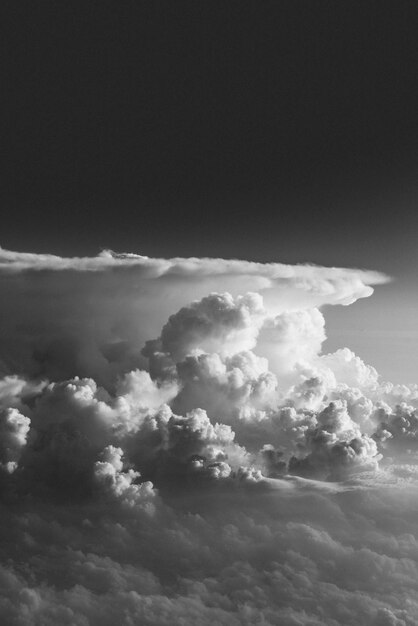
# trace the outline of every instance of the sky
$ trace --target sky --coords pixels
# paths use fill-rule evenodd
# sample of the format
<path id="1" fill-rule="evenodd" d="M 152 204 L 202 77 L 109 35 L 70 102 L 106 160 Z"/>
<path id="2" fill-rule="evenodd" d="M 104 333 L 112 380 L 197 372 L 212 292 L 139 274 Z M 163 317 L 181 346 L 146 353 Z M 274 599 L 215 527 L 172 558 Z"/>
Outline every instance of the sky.
<path id="1" fill-rule="evenodd" d="M 169 626 L 413 626 L 418 623 L 418 414 L 417 244 L 418 94 L 418 4 L 408 0 L 350 0 L 102 1 L 64 2 L 3 2 L 2 104 L 0 174 L 0 623 L 21 626 Z"/>
<path id="2" fill-rule="evenodd" d="M 369 332 L 379 311 L 384 334 L 392 332 L 394 317 L 402 320 L 403 331 L 411 333 L 406 345 L 395 337 L 394 350 L 403 355 L 394 366 L 384 361 L 378 344 L 363 346 L 364 355 L 396 380 L 417 376 L 413 313 L 416 306 L 417 151 L 418 129 L 416 118 L 418 91 L 416 87 L 418 10 L 414 1 L 388 2 L 269 1 L 261 2 L 132 2 L 6 4 L 4 27 L 4 84 L 2 182 L 0 197 L 2 212 L 1 246 L 9 249 L 67 255 L 94 255 L 104 248 L 153 256 L 209 256 L 269 262 L 306 263 L 377 269 L 394 277 L 394 287 L 387 287 L 381 303 L 370 301 L 364 310 L 363 327 Z M 337 321 L 330 327 L 332 348 L 341 342 Z M 361 329 L 353 326 L 357 341 Z"/>

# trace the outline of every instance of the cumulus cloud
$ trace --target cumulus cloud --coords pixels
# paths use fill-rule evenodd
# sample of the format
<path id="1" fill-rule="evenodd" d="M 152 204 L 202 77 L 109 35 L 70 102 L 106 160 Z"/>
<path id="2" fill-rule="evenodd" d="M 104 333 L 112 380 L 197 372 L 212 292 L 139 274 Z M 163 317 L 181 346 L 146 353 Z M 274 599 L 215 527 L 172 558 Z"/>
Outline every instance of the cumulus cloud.
<path id="1" fill-rule="evenodd" d="M 213 292 L 231 294 L 234 298 L 252 292 L 262 295 L 265 308 L 273 315 L 284 311 L 310 308 L 327 304 L 347 304 L 372 293 L 372 286 L 386 281 L 387 277 L 376 272 L 323 267 L 252 263 L 246 261 L 215 259 L 154 259 L 132 254 L 117 254 L 107 251 L 94 258 L 69 258 L 13 252 L 0 249 L 0 283 L 3 313 L 0 331 L 1 368 L 4 374 L 25 374 L 62 380 L 74 376 L 92 377 L 101 384 L 110 386 L 118 373 L 145 366 L 140 352 L 147 340 L 157 337 L 169 317 L 192 302 L 206 297 Z M 254 306 L 249 302 L 241 306 L 243 316 L 246 307 Z M 181 323 L 178 315 L 175 323 Z"/>
<path id="2" fill-rule="evenodd" d="M 22 625 L 196 625 L 337 625 L 411 626 L 417 623 L 418 544 L 417 539 L 418 387 L 387 383 L 347 347 L 332 354 L 321 354 L 326 329 L 322 305 L 350 304 L 387 279 L 376 272 L 309 266 L 292 266 L 217 259 L 159 259 L 105 252 L 94 258 L 74 259 L 0 251 L 0 281 L 4 316 L 0 331 L 0 519 L 2 562 L 0 569 L 0 618 L 2 623 Z"/>
<path id="3" fill-rule="evenodd" d="M 0 468 L 10 473 L 12 473 L 17 467 L 21 452 L 26 443 L 26 438 L 30 428 L 30 419 L 22 414 L 15 408 L 4 409 L 0 413 Z"/>

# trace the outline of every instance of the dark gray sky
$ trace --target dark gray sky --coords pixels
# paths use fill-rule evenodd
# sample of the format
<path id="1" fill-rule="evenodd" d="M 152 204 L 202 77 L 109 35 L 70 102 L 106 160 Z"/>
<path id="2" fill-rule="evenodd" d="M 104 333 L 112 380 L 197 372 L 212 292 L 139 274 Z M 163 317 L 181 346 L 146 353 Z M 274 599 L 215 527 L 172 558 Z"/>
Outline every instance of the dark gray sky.
<path id="1" fill-rule="evenodd" d="M 346 330 L 357 342 L 363 335 L 364 356 L 393 377 L 418 369 L 411 342 L 415 328 L 418 134 L 418 45 L 418 4 L 412 1 L 300 1 L 144 2 L 131 0 L 124 2 L 4 2 L 2 151 L 0 200 L 2 212 L 1 246 L 13 249 L 69 255 L 92 254 L 105 247 L 155 256 L 189 255 L 235 257 L 261 261 L 302 262 L 379 269 L 396 277 L 396 286 L 382 288 L 377 300 L 356 305 L 356 310 L 330 313 L 331 346 L 338 346 Z M 386 336 L 399 325 L 409 338 L 396 343 L 399 365 L 388 367 L 380 334 L 373 343 L 371 329 Z"/>

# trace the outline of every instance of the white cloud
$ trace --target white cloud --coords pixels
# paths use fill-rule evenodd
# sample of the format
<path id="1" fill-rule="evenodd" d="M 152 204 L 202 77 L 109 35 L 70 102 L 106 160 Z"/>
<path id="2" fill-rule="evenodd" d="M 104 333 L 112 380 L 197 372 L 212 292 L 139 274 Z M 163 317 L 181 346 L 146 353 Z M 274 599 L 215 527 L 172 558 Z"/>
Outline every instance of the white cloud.
<path id="1" fill-rule="evenodd" d="M 26 445 L 26 441 L 30 426 L 30 419 L 22 414 L 15 408 L 8 408 L 0 411 L 0 468 L 9 473 L 13 473 L 17 467 L 20 457 L 22 448 Z"/>
<path id="2" fill-rule="evenodd" d="M 5 374 L 28 373 L 32 376 L 43 376 L 62 379 L 76 376 L 93 377 L 101 384 L 110 385 L 118 373 L 145 366 L 140 354 L 145 341 L 157 337 L 170 315 L 213 292 L 228 293 L 235 297 L 251 292 L 262 294 L 267 312 L 273 316 L 285 311 L 311 308 L 325 304 L 347 304 L 372 293 L 372 286 L 386 281 L 387 277 L 376 272 L 301 265 L 264 264 L 222 259 L 155 259 L 134 255 L 117 255 L 107 252 L 91 258 L 63 258 L 55 256 L 10 252 L 0 248 L 0 279 L 3 315 L 0 336 L 1 365 Z"/>
<path id="3" fill-rule="evenodd" d="M 322 304 L 346 304 L 371 294 L 372 286 L 386 279 L 373 272 L 309 266 L 266 265 L 216 259 L 154 259 L 106 252 L 92 259 L 74 259 L 0 251 L 0 281 L 5 322 L 0 330 L 0 357 L 4 375 L 0 382 L 0 546 L 3 557 L 0 572 L 0 615 L 1 623 L 34 626 L 66 624 L 79 626 L 192 624 L 322 626 L 412 626 L 418 622 L 418 518 L 417 503 L 418 447 L 418 387 L 388 384 L 348 348 L 329 355 L 320 354 L 325 332 Z"/>

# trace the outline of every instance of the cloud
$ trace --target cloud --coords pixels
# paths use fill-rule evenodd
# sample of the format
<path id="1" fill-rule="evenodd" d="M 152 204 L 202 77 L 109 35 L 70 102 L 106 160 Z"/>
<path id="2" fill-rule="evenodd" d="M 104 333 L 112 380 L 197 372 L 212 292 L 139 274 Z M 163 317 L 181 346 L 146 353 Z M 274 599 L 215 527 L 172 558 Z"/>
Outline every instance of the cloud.
<path id="1" fill-rule="evenodd" d="M 272 315 L 288 310 L 311 308 L 325 304 L 347 304 L 372 293 L 372 286 L 386 281 L 387 277 L 376 272 L 311 266 L 294 266 L 219 259 L 153 259 L 137 255 L 106 252 L 91 258 L 69 258 L 13 252 L 0 249 L 0 283 L 3 313 L 0 331 L 1 366 L 4 374 L 24 374 L 63 379 L 75 376 L 94 377 L 100 384 L 111 385 L 118 373 L 145 366 L 140 353 L 145 341 L 157 337 L 170 315 L 213 292 L 231 294 L 234 298 L 253 291 L 262 295 L 266 309 Z"/>
<path id="2" fill-rule="evenodd" d="M 340 625 L 411 626 L 417 623 L 418 537 L 417 483 L 418 469 L 418 386 L 391 385 L 347 347 L 332 354 L 320 353 L 325 334 L 324 304 L 348 304 L 387 279 L 376 272 L 210 259 L 158 259 L 106 252 L 94 258 L 74 259 L 2 251 L 0 255 L 0 284 L 4 314 L 0 332 L 0 497 L 1 517 L 0 618 L 2 623 L 33 626 L 140 624 L 149 625 Z"/>
<path id="3" fill-rule="evenodd" d="M 20 457 L 22 448 L 26 445 L 26 440 L 30 427 L 30 419 L 22 414 L 15 408 L 3 409 L 0 413 L 0 468 L 9 473 L 13 473 L 17 467 Z"/>

